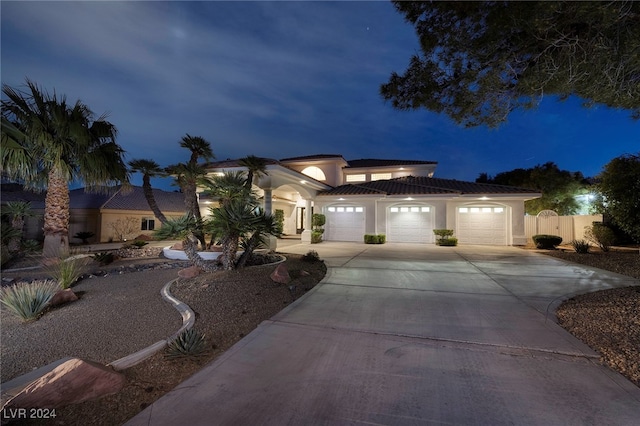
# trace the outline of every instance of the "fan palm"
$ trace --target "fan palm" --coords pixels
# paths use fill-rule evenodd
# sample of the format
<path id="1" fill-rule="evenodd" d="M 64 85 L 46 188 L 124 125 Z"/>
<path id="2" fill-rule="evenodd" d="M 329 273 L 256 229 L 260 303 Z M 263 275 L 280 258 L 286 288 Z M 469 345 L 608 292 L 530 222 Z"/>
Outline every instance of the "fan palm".
<path id="1" fill-rule="evenodd" d="M 211 148 L 210 143 L 203 138 L 198 136 L 191 136 L 188 134 L 181 139 L 180 145 L 181 147 L 189 149 L 191 152 L 189 163 L 196 164 L 200 158 L 206 161 L 216 158 Z"/>
<path id="2" fill-rule="evenodd" d="M 167 219 L 161 211 L 158 206 L 154 196 L 150 180 L 151 177 L 160 176 L 165 176 L 166 174 L 164 170 L 153 160 L 141 159 L 135 159 L 128 162 L 131 172 L 140 172 L 143 176 L 143 192 L 149 206 L 154 214 L 162 224 L 166 223 Z"/>
<path id="3" fill-rule="evenodd" d="M 28 91 L 20 91 L 3 84 L 2 90 L 7 99 L 2 101 L 2 140 L 11 141 L 12 148 L 2 150 L 2 171 L 12 178 L 23 180 L 27 186 L 46 190 L 44 221 L 44 240 L 43 254 L 48 257 L 57 256 L 68 250 L 69 204 L 69 182 L 74 181 L 83 182 L 89 190 L 101 189 L 105 186 L 128 182 L 127 168 L 123 160 L 124 151 L 115 141 L 117 131 L 114 125 L 107 121 L 104 115 L 95 119 L 91 110 L 79 100 L 73 105 L 67 103 L 65 95 L 58 97 L 55 92 L 51 95 L 27 79 Z"/>
<path id="4" fill-rule="evenodd" d="M 34 215 L 31 209 L 31 203 L 22 201 L 13 201 L 8 203 L 2 207 L 2 214 L 8 216 L 11 222 L 11 226 L 17 233 L 8 241 L 7 246 L 10 252 L 14 253 L 20 250 L 21 242 L 25 220 L 25 217 L 30 217 Z"/>
<path id="5" fill-rule="evenodd" d="M 239 160 L 238 163 L 243 166 L 247 168 L 247 178 L 245 182 L 245 190 L 250 191 L 255 177 L 258 179 L 261 177 L 266 175 L 266 159 L 258 157 L 253 155 L 249 155 Z"/>

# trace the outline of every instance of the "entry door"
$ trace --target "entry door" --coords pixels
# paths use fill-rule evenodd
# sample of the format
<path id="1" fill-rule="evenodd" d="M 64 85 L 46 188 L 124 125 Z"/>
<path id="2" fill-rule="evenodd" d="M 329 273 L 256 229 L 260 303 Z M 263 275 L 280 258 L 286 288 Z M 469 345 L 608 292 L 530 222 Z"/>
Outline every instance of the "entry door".
<path id="1" fill-rule="evenodd" d="M 297 207 L 296 210 L 296 234 L 301 234 L 304 230 L 304 225 L 305 211 L 306 207 Z"/>

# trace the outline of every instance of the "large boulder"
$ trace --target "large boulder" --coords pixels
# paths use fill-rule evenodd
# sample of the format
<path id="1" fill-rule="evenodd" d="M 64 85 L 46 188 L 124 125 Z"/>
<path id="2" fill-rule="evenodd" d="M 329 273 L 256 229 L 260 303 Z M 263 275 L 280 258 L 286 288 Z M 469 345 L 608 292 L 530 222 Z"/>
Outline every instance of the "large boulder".
<path id="1" fill-rule="evenodd" d="M 55 306 L 79 300 L 77 296 L 70 288 L 68 289 L 59 290 L 57 293 L 56 292 L 50 302 L 50 306 Z"/>
<path id="2" fill-rule="evenodd" d="M 201 270 L 196 266 L 192 266 L 178 271 L 178 275 L 180 278 L 187 279 L 193 278 L 197 276 L 201 273 Z"/>
<path id="3" fill-rule="evenodd" d="M 270 277 L 274 282 L 282 284 L 288 284 L 291 280 L 291 278 L 287 268 L 284 263 L 280 263 L 271 274 Z"/>
<path id="4" fill-rule="evenodd" d="M 31 383 L 6 403 L 3 409 L 12 408 L 59 408 L 67 405 L 74 404 L 119 392 L 124 386 L 126 382 L 125 376 L 99 363 L 74 358 L 60 365 L 48 373 Z"/>

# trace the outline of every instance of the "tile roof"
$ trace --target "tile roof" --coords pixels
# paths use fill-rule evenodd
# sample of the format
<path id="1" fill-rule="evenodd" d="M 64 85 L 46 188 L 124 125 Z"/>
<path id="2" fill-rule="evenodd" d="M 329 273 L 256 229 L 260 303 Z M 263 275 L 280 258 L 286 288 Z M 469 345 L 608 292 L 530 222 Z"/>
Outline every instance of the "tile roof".
<path id="1" fill-rule="evenodd" d="M 286 158 L 279 160 L 283 162 L 292 161 L 296 161 L 313 160 L 317 159 L 336 158 L 343 158 L 343 156 L 339 154 L 315 154 L 317 155 L 312 155 Z"/>
<path id="2" fill-rule="evenodd" d="M 130 210 L 151 211 L 144 195 L 142 187 L 134 186 L 128 191 L 119 191 L 104 203 L 101 208 L 106 209 Z M 184 194 L 177 192 L 169 192 L 158 189 L 153 189 L 154 197 L 160 210 L 164 212 L 186 212 L 186 208 L 184 204 Z"/>
<path id="3" fill-rule="evenodd" d="M 220 168 L 243 167 L 239 163 L 240 159 L 229 159 L 220 161 L 213 162 L 209 162 L 203 165 L 206 168 L 211 168 L 215 169 Z M 267 165 L 278 164 L 278 160 L 267 158 L 262 158 L 266 163 Z"/>
<path id="4" fill-rule="evenodd" d="M 344 185 L 319 193 L 320 196 L 352 195 L 372 195 L 376 194 L 391 195 L 422 195 L 445 194 L 459 195 L 472 194 L 534 194 L 539 192 L 535 190 L 499 185 L 452 180 L 452 179 L 431 178 L 422 176 L 415 177 L 410 176 L 386 180 L 381 180 L 356 184 L 350 184 Z"/>
<path id="5" fill-rule="evenodd" d="M 348 160 L 349 167 L 353 168 L 374 167 L 398 166 L 409 165 L 437 164 L 437 162 L 432 161 L 410 160 L 398 160 L 376 159 L 358 159 L 356 160 Z"/>
<path id="6" fill-rule="evenodd" d="M 22 184 L 8 183 L 2 183 L 0 191 L 2 205 L 8 202 L 18 201 L 31 202 L 31 209 L 43 209 L 46 192 L 37 192 L 24 190 Z"/>

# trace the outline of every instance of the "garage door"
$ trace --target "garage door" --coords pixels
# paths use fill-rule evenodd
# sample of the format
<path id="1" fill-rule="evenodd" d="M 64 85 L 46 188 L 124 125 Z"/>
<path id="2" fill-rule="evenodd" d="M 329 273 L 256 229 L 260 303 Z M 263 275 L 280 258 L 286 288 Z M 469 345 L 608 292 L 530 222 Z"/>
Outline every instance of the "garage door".
<path id="1" fill-rule="evenodd" d="M 432 210 L 429 206 L 418 206 L 404 205 L 402 206 L 394 206 L 389 208 L 387 218 L 387 240 L 390 242 L 432 243 L 434 242 Z"/>
<path id="2" fill-rule="evenodd" d="M 364 207 L 358 206 L 332 206 L 327 208 L 325 230 L 323 239 L 329 241 L 351 241 L 362 242 L 365 234 L 365 218 Z"/>
<path id="3" fill-rule="evenodd" d="M 458 224 L 455 235 L 461 244 L 500 245 L 507 245 L 506 214 L 506 209 L 502 207 L 470 206 L 458 208 L 457 214 Z"/>

